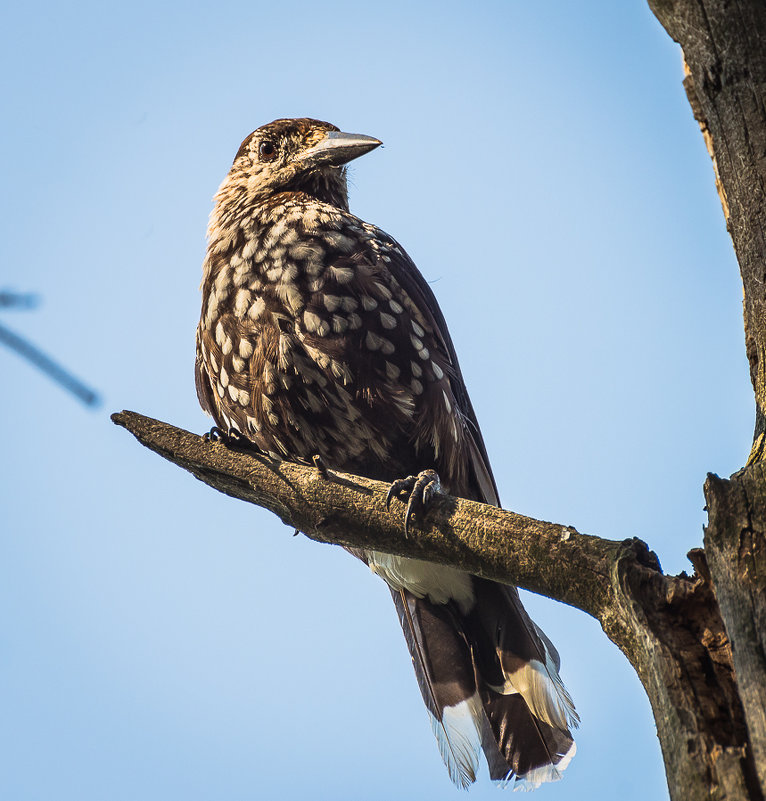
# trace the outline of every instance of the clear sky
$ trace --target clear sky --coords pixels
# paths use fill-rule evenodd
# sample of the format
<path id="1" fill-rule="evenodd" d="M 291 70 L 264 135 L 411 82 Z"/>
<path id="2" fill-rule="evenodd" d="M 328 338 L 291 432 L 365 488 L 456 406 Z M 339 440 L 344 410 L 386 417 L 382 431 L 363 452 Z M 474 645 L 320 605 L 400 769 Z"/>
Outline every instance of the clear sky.
<path id="1" fill-rule="evenodd" d="M 68 801 L 457 798 L 438 753 L 385 585 L 344 552 L 297 537 L 270 514 L 211 490 L 146 450 L 109 421 L 109 412 L 129 408 L 201 433 L 210 426 L 194 396 L 193 363 L 204 233 L 213 195 L 245 134 L 276 117 L 313 116 L 382 139 L 386 145 L 353 164 L 351 209 L 399 239 L 432 284 L 448 319 L 506 507 L 613 539 L 638 536 L 648 541 L 670 573 L 689 568 L 684 553 L 702 541 L 704 475 L 727 475 L 745 463 L 754 415 L 743 344 L 740 280 L 713 182 L 711 165 L 682 89 L 681 54 L 642 2 L 399 2 L 139 2 L 13 4 L 5 10 L 0 61 L 6 81 L 3 104 L 0 288 L 39 292 L 44 303 L 35 311 L 0 311 L 0 321 L 47 350 L 103 393 L 103 407 L 90 412 L 7 349 L 0 348 L 2 430 L 0 552 L 0 797 L 15 801 Z M 582 716 L 578 753 L 561 783 L 538 789 L 535 799 L 660 799 L 668 796 L 647 697 L 625 659 L 585 613 L 525 594 L 530 611 L 562 652 L 563 674 Z M 484 776 L 471 797 L 498 798 Z"/>

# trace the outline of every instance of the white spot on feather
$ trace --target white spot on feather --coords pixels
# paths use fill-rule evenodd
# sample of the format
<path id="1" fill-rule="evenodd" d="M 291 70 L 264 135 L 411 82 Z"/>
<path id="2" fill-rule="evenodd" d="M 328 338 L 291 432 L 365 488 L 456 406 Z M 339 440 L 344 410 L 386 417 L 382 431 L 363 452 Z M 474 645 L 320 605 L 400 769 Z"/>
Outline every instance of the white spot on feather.
<path id="1" fill-rule="evenodd" d="M 382 312 L 380 314 L 381 323 L 384 328 L 390 330 L 396 328 L 397 324 L 396 318 L 386 313 Z"/>
<path id="2" fill-rule="evenodd" d="M 234 310 L 236 315 L 240 317 L 244 316 L 247 312 L 251 302 L 251 294 L 249 290 L 242 288 L 244 289 L 239 289 L 235 297 Z"/>
<path id="3" fill-rule="evenodd" d="M 289 253 L 292 258 L 301 261 L 318 261 L 322 259 L 325 252 L 323 247 L 317 243 L 308 243 L 304 242 L 292 245 L 289 249 Z"/>
<path id="4" fill-rule="evenodd" d="M 321 318 L 315 313 L 308 310 L 304 312 L 303 319 L 306 329 L 310 332 L 318 332 L 323 322 Z"/>
<path id="5" fill-rule="evenodd" d="M 343 333 L 349 326 L 348 321 L 342 317 L 338 315 L 334 314 L 331 319 L 332 325 L 332 330 L 336 333 Z"/>
<path id="6" fill-rule="evenodd" d="M 276 288 L 277 296 L 287 304 L 293 315 L 297 315 L 304 306 L 304 301 L 303 296 L 295 284 L 290 283 L 288 284 L 279 284 Z"/>
<path id="7" fill-rule="evenodd" d="M 354 269 L 347 267 L 340 267 L 332 265 L 328 268 L 328 272 L 335 281 L 340 284 L 346 284 L 352 281 L 354 276 Z"/>
<path id="8" fill-rule="evenodd" d="M 297 265 L 294 263 L 289 263 L 281 270 L 280 282 L 284 284 L 294 282 L 298 276 L 299 272 Z"/>
<path id="9" fill-rule="evenodd" d="M 259 319 L 265 310 L 265 302 L 262 297 L 257 297 L 252 304 L 249 309 L 247 313 L 248 317 L 255 321 Z"/>
<path id="10" fill-rule="evenodd" d="M 386 375 L 389 380 L 394 381 L 398 379 L 401 371 L 396 365 L 388 361 L 386 361 L 385 365 Z"/>
<path id="11" fill-rule="evenodd" d="M 219 321 L 216 326 L 215 333 L 215 339 L 220 348 L 222 347 L 226 337 L 224 329 L 222 323 Z"/>

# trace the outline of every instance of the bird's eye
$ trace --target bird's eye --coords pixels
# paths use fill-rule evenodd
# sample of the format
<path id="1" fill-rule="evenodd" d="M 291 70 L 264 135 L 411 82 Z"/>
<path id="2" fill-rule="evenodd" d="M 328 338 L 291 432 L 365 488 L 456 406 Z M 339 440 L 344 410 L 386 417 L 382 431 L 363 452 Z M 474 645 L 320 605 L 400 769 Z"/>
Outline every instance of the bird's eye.
<path id="1" fill-rule="evenodd" d="M 260 142 L 258 152 L 260 160 L 265 161 L 269 161 L 274 159 L 277 152 L 277 148 L 273 142 L 267 140 Z"/>

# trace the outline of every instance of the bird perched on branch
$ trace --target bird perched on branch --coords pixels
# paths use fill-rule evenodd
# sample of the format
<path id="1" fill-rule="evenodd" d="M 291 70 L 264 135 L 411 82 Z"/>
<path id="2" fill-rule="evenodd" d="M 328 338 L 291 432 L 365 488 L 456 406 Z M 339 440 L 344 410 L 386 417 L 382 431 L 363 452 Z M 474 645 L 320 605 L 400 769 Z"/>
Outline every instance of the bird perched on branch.
<path id="1" fill-rule="evenodd" d="M 447 327 L 432 291 L 402 247 L 386 233 L 349 213 L 345 164 L 382 144 L 372 137 L 343 133 L 329 123 L 308 119 L 280 119 L 259 128 L 244 140 L 215 198 L 204 265 L 202 313 L 197 333 L 196 384 L 201 405 L 228 435 L 246 440 L 275 457 L 305 461 L 318 455 L 327 467 L 392 482 L 392 492 L 410 494 L 404 523 L 421 514 L 430 496 L 441 484 L 451 494 L 499 506 L 499 498 L 486 451 Z M 572 702 L 558 675 L 559 657 L 552 644 L 525 612 L 515 588 L 435 564 L 368 551 L 354 552 L 387 582 L 396 605 L 431 722 L 452 781 L 466 788 L 475 778 L 482 749 L 492 778 L 504 783 L 513 778 L 530 788 L 558 778 L 576 751 L 570 730 L 578 721 Z"/>

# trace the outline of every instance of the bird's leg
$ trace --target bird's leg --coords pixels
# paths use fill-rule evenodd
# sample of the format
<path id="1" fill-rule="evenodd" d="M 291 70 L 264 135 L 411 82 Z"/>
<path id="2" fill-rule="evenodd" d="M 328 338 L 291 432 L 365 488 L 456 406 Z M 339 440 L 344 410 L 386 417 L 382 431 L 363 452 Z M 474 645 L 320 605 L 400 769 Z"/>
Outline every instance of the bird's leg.
<path id="1" fill-rule="evenodd" d="M 407 503 L 404 528 L 405 536 L 409 536 L 409 526 L 413 517 L 423 515 L 434 496 L 441 489 L 440 478 L 436 470 L 426 469 L 417 475 L 395 480 L 389 489 L 386 500 L 386 507 L 389 508 L 391 500 L 394 496 L 403 496 L 407 498 Z"/>

